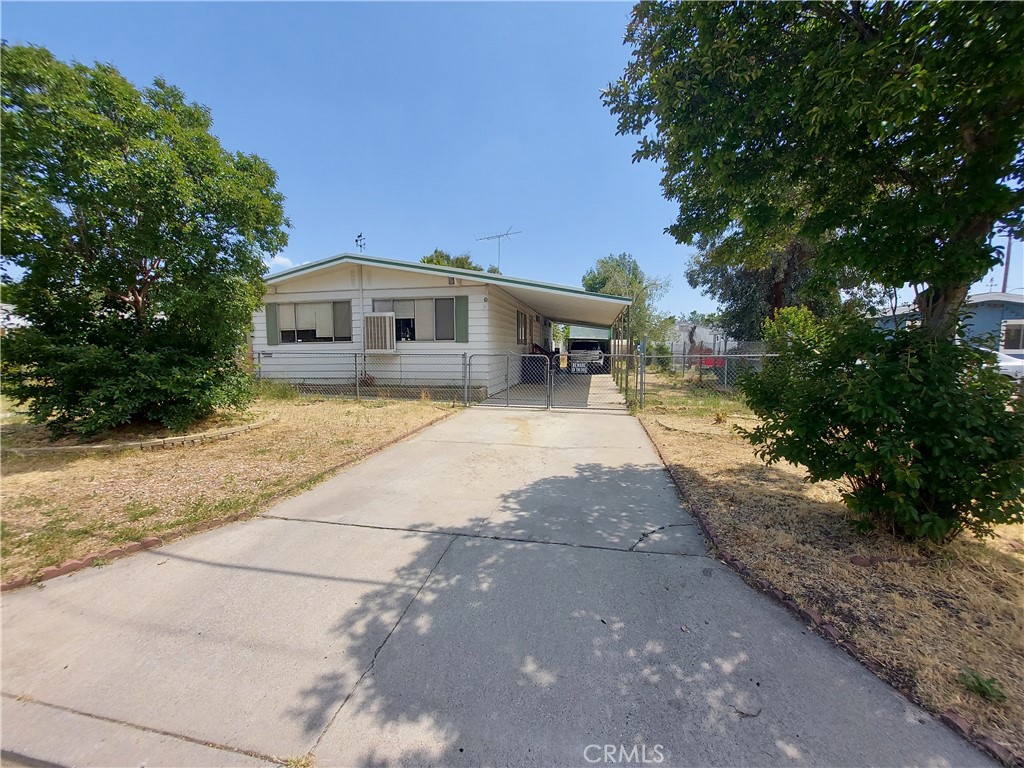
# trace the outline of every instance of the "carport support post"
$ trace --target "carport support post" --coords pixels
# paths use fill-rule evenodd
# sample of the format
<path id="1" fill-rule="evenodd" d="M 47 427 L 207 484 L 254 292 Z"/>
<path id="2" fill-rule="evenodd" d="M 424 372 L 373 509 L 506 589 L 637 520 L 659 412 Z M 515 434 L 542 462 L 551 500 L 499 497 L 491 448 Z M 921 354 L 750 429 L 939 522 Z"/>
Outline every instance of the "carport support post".
<path id="1" fill-rule="evenodd" d="M 630 372 L 629 367 L 631 363 L 634 367 L 633 373 L 635 376 L 635 369 L 636 361 L 635 359 L 636 351 L 633 347 L 631 331 L 632 333 L 632 314 L 630 306 L 626 313 L 626 343 L 628 354 L 627 360 L 626 383 L 626 401 L 628 406 L 629 400 L 629 386 Z M 634 397 L 635 395 L 635 387 L 634 389 Z"/>

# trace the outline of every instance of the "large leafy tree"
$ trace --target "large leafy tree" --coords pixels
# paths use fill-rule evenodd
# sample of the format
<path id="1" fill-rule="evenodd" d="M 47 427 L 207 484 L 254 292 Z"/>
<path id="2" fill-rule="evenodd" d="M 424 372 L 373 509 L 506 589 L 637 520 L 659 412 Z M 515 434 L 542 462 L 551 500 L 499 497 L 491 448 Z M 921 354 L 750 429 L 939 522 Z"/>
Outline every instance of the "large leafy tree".
<path id="1" fill-rule="evenodd" d="M 844 313 L 864 314 L 880 308 L 885 297 L 882 289 L 865 281 L 861 272 L 849 268 L 833 271 L 822 269 L 815 259 L 815 248 L 798 238 L 781 250 L 769 253 L 767 266 L 760 266 L 760 259 L 751 264 L 731 265 L 713 249 L 701 252 L 692 259 L 686 273 L 688 282 L 716 299 L 720 308 L 718 322 L 731 338 L 746 341 L 761 340 L 766 321 L 784 307 L 805 306 L 820 318 Z"/>
<path id="2" fill-rule="evenodd" d="M 865 519 L 903 536 L 945 541 L 966 528 L 985 535 L 994 523 L 1024 520 L 1019 491 L 1024 473 L 1024 418 L 1005 406 L 1010 392 L 983 353 L 955 343 L 966 292 L 1000 257 L 990 238 L 997 225 L 1021 234 L 1024 197 L 1024 9 L 1019 4 L 821 1 L 798 3 L 640 3 L 625 36 L 634 52 L 623 78 L 604 94 L 622 132 L 641 137 L 635 157 L 661 163 L 665 196 L 679 203 L 679 215 L 668 230 L 679 240 L 713 252 L 718 263 L 764 270 L 774 254 L 801 238 L 815 246 L 814 272 L 839 274 L 848 269 L 889 290 L 912 284 L 918 292 L 919 327 L 888 332 L 851 316 L 805 324 L 812 332 L 796 332 L 786 324 L 792 309 L 777 314 L 768 331 L 782 357 L 742 383 L 745 397 L 763 424 L 747 435 L 768 462 L 785 460 L 806 466 L 812 478 L 848 478 L 852 487 L 847 503 Z"/>
<path id="3" fill-rule="evenodd" d="M 635 158 L 661 162 L 665 196 L 679 202 L 679 215 L 669 230 L 679 241 L 718 247 L 749 263 L 800 236 L 818 245 L 823 266 L 856 268 L 882 286 L 918 285 L 923 333 L 933 338 L 951 338 L 967 289 L 1000 258 L 989 237 L 1000 222 L 1019 235 L 1024 197 L 1024 7 L 1011 3 L 851 2 L 757 3 L 639 3 L 625 36 L 634 53 L 622 79 L 608 88 L 604 101 L 618 117 L 618 130 L 641 138 Z"/>
<path id="4" fill-rule="evenodd" d="M 657 303 L 665 294 L 670 286 L 669 279 L 646 275 L 635 258 L 629 252 L 600 258 L 593 267 L 583 275 L 582 284 L 586 291 L 630 298 L 633 302 L 630 308 L 630 341 L 635 344 L 645 339 L 654 344 L 663 343 L 674 319 L 657 309 Z"/>
<path id="5" fill-rule="evenodd" d="M 476 271 L 483 271 L 483 267 L 473 261 L 470 253 L 465 253 L 458 255 L 453 255 L 446 251 L 439 249 L 435 249 L 432 253 L 421 258 L 421 263 L 452 267 Z M 496 273 L 496 268 L 490 268 L 489 272 Z"/>
<path id="6" fill-rule="evenodd" d="M 261 304 L 265 259 L 287 244 L 282 202 L 274 170 L 258 156 L 226 151 L 212 134 L 210 113 L 205 107 L 187 102 L 181 91 L 158 78 L 150 88 L 137 89 L 110 65 L 63 64 L 42 47 L 4 46 L 2 76 L 2 252 L 8 274 L 13 266 L 22 276 L 13 292 L 18 313 L 30 321 L 30 327 L 13 331 L 6 341 L 3 358 L 5 391 L 28 406 L 35 421 L 49 423 L 56 434 L 69 430 L 87 434 L 141 418 L 180 427 L 220 406 L 244 406 L 250 395 L 247 376 L 240 364 L 253 311 Z"/>

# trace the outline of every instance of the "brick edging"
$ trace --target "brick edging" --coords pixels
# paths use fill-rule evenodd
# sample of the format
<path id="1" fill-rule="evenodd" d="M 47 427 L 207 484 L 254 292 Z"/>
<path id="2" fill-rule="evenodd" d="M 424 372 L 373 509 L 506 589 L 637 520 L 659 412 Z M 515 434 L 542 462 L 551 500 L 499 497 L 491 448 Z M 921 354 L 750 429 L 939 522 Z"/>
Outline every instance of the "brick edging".
<path id="1" fill-rule="evenodd" d="M 259 511 L 246 511 L 203 521 L 162 537 L 149 537 L 116 547 L 112 547 L 101 553 L 94 553 L 53 566 L 49 566 L 31 575 L 11 580 L 0 584 L 0 593 L 9 591 L 76 572 L 98 564 L 104 565 L 118 559 L 230 523 L 259 516 Z M 319 482 L 338 471 L 359 462 L 452 416 L 459 411 L 452 410 L 412 429 L 312 476 Z M 313 478 L 307 479 L 270 497 L 265 503 L 269 506 L 286 497 Z"/>
<path id="2" fill-rule="evenodd" d="M 676 487 L 702 531 L 714 556 L 739 575 L 750 585 L 755 587 L 814 629 L 818 634 L 839 646 L 850 656 L 892 688 L 913 703 L 927 709 L 921 701 L 892 685 L 883 675 L 881 666 L 865 654 L 835 626 L 825 621 L 815 609 L 802 606 L 796 598 L 771 584 L 768 580 L 759 577 L 741 560 L 728 551 L 704 512 L 693 500 L 685 484 L 673 469 L 645 423 L 637 418 Z M 938 719 L 955 733 L 1011 768 L 1024 768 L 1024 756 L 1018 755 L 992 738 L 976 732 L 973 724 L 955 710 L 948 710 L 938 715 Z"/>
<path id="3" fill-rule="evenodd" d="M 272 415 L 261 420 L 240 426 L 215 429 L 196 434 L 139 441 L 131 441 L 91 445 L 49 446 L 30 448 L 6 447 L 2 450 L 22 456 L 46 454 L 73 453 L 100 453 L 117 452 L 136 449 L 144 451 L 182 446 L 194 446 L 239 435 L 264 426 L 278 420 L 278 415 Z"/>

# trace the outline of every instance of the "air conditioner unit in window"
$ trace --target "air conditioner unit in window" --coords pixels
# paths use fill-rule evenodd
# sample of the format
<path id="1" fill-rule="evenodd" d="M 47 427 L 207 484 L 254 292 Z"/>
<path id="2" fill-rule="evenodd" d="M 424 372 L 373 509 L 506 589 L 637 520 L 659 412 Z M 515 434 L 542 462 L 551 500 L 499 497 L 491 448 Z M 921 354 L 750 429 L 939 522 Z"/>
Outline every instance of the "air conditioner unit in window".
<path id="1" fill-rule="evenodd" d="M 364 351 L 375 353 L 396 353 L 396 325 L 394 312 L 374 312 L 365 314 L 363 325 Z"/>

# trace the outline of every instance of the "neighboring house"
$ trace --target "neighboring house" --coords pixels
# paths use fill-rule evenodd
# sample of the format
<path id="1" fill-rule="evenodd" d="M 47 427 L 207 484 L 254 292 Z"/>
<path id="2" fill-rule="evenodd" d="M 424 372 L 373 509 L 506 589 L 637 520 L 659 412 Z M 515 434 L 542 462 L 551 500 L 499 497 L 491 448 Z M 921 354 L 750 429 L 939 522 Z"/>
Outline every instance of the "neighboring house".
<path id="1" fill-rule="evenodd" d="M 490 395 L 505 388 L 508 352 L 519 355 L 552 348 L 552 325 L 574 323 L 610 327 L 630 305 L 630 299 L 589 293 L 583 289 L 470 270 L 347 253 L 268 276 L 264 309 L 255 313 L 252 346 L 263 377 L 305 382 L 316 381 L 397 381 L 402 385 L 447 386 L 463 381 L 468 368 L 473 387 Z M 520 382 L 520 370 L 509 373 L 509 386 Z"/>
<path id="2" fill-rule="evenodd" d="M 1024 296 L 1015 294 L 998 292 L 987 292 L 969 296 L 963 312 L 965 335 L 967 341 L 990 347 L 1005 354 L 1024 359 Z M 887 327 L 915 322 L 916 310 L 910 305 L 900 305 L 893 315 L 884 315 L 879 320 L 880 324 Z"/>
<path id="3" fill-rule="evenodd" d="M 986 341 L 998 338 L 998 351 L 1016 357 L 1024 358 L 1024 295 L 996 292 L 978 294 L 968 298 L 966 314 L 971 315 L 964 321 L 968 339 L 976 339 Z"/>

